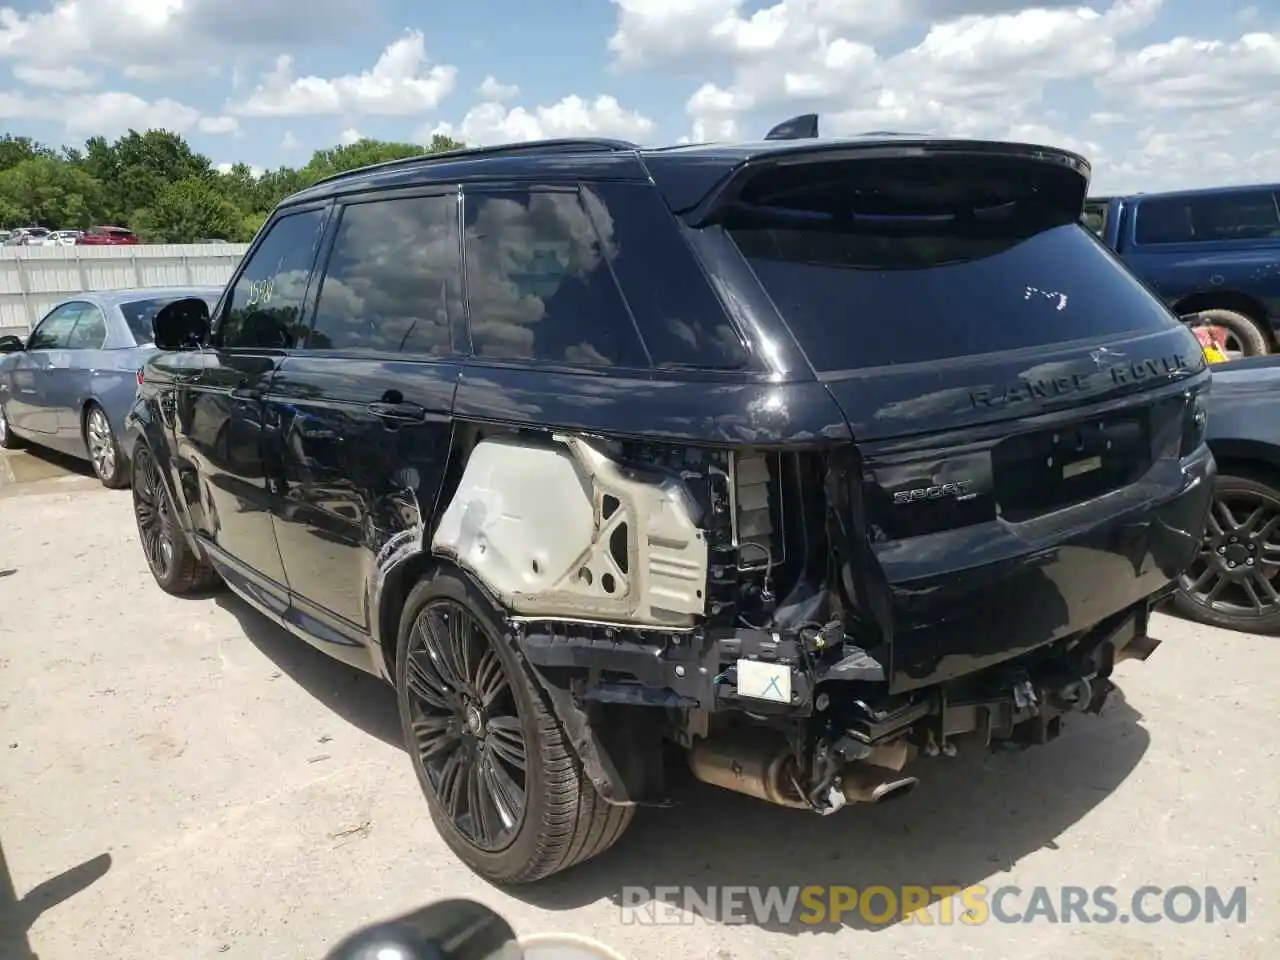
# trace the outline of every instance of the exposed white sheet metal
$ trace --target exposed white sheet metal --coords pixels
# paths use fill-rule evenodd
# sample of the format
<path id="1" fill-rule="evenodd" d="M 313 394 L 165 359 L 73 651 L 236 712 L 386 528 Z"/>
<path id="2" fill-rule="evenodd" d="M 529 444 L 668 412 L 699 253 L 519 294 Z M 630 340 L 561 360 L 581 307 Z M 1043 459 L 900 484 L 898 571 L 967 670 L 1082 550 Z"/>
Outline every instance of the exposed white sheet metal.
<path id="1" fill-rule="evenodd" d="M 519 615 L 592 619 L 651 626 L 689 627 L 705 609 L 708 554 L 705 538 L 694 521 L 695 509 L 679 480 L 628 475 L 581 437 L 559 437 L 547 446 L 506 438 L 481 441 L 472 452 L 456 493 L 443 514 L 432 542 L 433 551 L 451 557 L 485 584 L 510 611 Z"/>

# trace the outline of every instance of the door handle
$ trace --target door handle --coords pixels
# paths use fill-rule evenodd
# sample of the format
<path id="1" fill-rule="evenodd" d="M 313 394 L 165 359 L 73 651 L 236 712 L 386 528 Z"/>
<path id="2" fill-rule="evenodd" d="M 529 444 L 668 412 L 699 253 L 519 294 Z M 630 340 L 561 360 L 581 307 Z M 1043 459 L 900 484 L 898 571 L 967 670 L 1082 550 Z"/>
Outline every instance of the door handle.
<path id="1" fill-rule="evenodd" d="M 262 399 L 263 395 L 263 391 L 257 388 L 244 386 L 234 388 L 230 392 L 230 396 L 235 399 L 252 401 Z"/>
<path id="2" fill-rule="evenodd" d="M 369 404 L 368 408 L 370 413 L 374 416 L 385 421 L 409 423 L 426 421 L 427 413 L 426 408 L 418 404 L 410 402 L 389 402 L 382 401 Z"/>
<path id="3" fill-rule="evenodd" d="M 299 436 L 306 440 L 321 441 L 337 441 L 341 438 L 338 433 L 331 429 L 318 425 L 308 417 L 297 417 L 294 421 L 295 428 Z"/>

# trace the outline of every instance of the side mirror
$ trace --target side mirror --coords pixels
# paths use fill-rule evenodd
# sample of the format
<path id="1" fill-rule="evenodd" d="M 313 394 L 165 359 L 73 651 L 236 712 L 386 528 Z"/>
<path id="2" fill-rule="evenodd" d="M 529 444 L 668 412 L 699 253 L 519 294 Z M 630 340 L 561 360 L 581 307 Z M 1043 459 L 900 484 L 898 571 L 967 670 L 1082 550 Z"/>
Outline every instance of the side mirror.
<path id="1" fill-rule="evenodd" d="M 6 335 L 0 338 L 0 354 L 14 353 L 24 350 L 24 344 L 21 338 L 15 335 Z"/>
<path id="2" fill-rule="evenodd" d="M 211 330 L 209 306 L 203 298 L 191 297 L 173 301 L 158 311 L 153 320 L 153 336 L 155 345 L 163 351 L 181 351 L 199 348 L 208 342 Z"/>

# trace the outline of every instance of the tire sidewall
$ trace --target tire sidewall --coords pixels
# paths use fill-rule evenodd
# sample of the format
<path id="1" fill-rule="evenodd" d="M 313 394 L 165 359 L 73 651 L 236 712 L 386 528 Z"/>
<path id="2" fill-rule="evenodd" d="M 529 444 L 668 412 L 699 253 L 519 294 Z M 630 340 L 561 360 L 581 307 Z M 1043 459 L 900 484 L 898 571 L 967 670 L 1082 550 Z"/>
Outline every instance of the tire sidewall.
<path id="1" fill-rule="evenodd" d="M 7 414 L 2 403 L 0 403 L 0 419 L 4 419 L 5 429 L 2 440 L 0 440 L 0 449 L 15 449 L 18 445 L 17 437 L 14 435 L 12 423 L 8 419 Z"/>
<path id="2" fill-rule="evenodd" d="M 469 581 L 449 573 L 440 573 L 419 583 L 408 597 L 402 613 L 397 640 L 395 684 L 405 746 L 439 834 L 458 857 L 484 875 L 514 875 L 538 855 L 542 830 L 542 816 L 547 794 L 543 745 L 538 735 L 536 715 L 545 708 L 536 681 L 511 642 L 492 603 Z M 457 829 L 437 799 L 416 750 L 409 709 L 409 691 L 406 683 L 410 634 L 419 615 L 430 601 L 446 598 L 468 609 L 488 633 L 512 690 L 527 751 L 526 800 L 523 821 L 513 841 L 500 852 L 478 850 Z"/>
<path id="3" fill-rule="evenodd" d="M 1172 599 L 1173 608 L 1189 619 L 1203 624 L 1241 632 L 1272 632 L 1280 630 L 1280 609 L 1259 617 L 1241 616 L 1224 613 L 1205 606 L 1190 596 L 1179 586 Z M 1280 512 L 1280 490 L 1258 479 L 1234 474 L 1220 474 L 1216 480 L 1214 494 L 1215 502 L 1220 493 L 1239 492 L 1268 497 L 1276 508 Z"/>

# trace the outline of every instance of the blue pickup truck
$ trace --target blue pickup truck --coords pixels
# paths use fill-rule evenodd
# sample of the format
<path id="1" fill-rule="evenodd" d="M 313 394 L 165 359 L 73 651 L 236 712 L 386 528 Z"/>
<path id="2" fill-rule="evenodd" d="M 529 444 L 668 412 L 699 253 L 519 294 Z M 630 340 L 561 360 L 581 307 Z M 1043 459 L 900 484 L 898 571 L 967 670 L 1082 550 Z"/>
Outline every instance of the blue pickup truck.
<path id="1" fill-rule="evenodd" d="M 1262 185 L 1092 198 L 1087 202 L 1083 219 L 1122 260 L 1178 314 L 1195 324 L 1215 328 L 1228 356 L 1251 356 L 1280 352 L 1280 186 Z"/>

